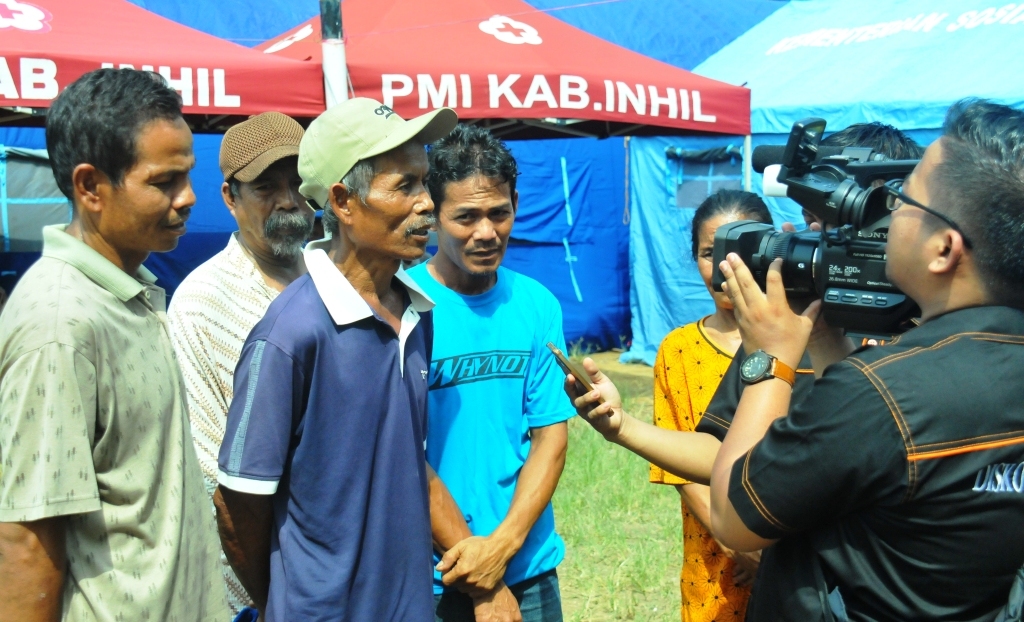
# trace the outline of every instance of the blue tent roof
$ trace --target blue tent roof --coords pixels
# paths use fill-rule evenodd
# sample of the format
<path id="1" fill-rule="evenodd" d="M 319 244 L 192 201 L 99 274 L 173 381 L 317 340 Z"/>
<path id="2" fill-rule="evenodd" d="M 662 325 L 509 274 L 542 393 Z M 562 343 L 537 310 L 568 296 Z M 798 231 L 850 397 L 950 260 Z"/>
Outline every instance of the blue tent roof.
<path id="1" fill-rule="evenodd" d="M 785 5 L 785 0 L 718 0 L 711 2 L 704 0 L 620 0 L 589 2 L 582 0 L 525 0 L 535 7 L 547 10 L 554 16 L 576 27 L 633 51 L 684 69 L 690 70 L 745 32 Z"/>
<path id="2" fill-rule="evenodd" d="M 713 3 L 696 0 L 526 0 L 533 6 L 585 31 L 652 58 L 689 70 L 785 4 L 779 0 L 718 0 Z M 256 11 L 248 0 L 224 0 L 214 3 L 185 0 L 129 0 L 140 7 L 209 34 L 247 46 L 253 46 L 278 35 L 319 13 L 319 4 L 314 0 L 263 0 Z M 425 24 L 430 20 L 428 12 L 423 14 Z"/>
<path id="3" fill-rule="evenodd" d="M 1008 4 L 993 0 L 812 0 L 789 3 L 697 67 L 697 73 L 734 84 L 744 84 L 752 90 L 752 133 L 787 133 L 794 121 L 810 116 L 824 117 L 834 129 L 860 122 L 879 121 L 907 130 L 940 127 L 948 105 L 966 96 L 979 96 L 1012 106 L 1024 105 L 1024 4 Z"/>
<path id="4" fill-rule="evenodd" d="M 257 5 L 248 0 L 220 0 L 213 2 L 190 0 L 128 0 L 138 6 L 179 23 L 229 41 L 251 47 L 270 39 L 319 14 L 319 3 L 314 0 L 262 0 Z"/>

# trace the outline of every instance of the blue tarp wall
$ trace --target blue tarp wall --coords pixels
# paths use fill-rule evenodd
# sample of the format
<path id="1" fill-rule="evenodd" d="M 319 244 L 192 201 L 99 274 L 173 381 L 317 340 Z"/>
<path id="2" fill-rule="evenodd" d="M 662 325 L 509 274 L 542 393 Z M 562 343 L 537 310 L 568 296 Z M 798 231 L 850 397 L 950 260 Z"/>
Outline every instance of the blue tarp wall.
<path id="1" fill-rule="evenodd" d="M 810 0 L 787 4 L 694 69 L 702 75 L 751 88 L 753 145 L 784 143 L 793 122 L 811 116 L 826 118 L 830 132 L 855 123 L 878 121 L 899 127 L 924 146 L 936 139 L 947 107 L 962 97 L 979 96 L 1017 107 L 1024 105 L 1024 4 L 1009 5 L 988 0 Z M 713 312 L 713 306 L 689 253 L 691 209 L 676 207 L 674 187 L 677 173 L 663 151 L 668 145 L 697 150 L 742 141 L 742 136 L 729 139 L 649 138 L 631 140 L 631 299 L 633 344 L 622 360 L 653 363 L 659 343 L 671 329 Z M 766 198 L 777 225 L 787 221 L 803 226 L 799 206 L 787 199 Z M 761 193 L 761 175 L 752 175 L 752 191 Z"/>
<path id="2" fill-rule="evenodd" d="M 542 282 L 562 303 L 566 339 L 571 342 L 581 340 L 595 347 L 618 347 L 626 334 L 628 319 L 628 228 L 623 222 L 625 168 L 623 140 L 564 139 L 547 141 L 515 142 L 511 146 L 522 172 L 519 184 L 520 206 L 505 265 Z M 223 248 L 236 225 L 220 196 L 222 177 L 217 166 L 221 135 L 196 134 L 194 145 L 197 164 L 191 175 L 197 201 L 189 221 L 189 231 L 173 252 L 152 254 L 146 264 L 170 293 L 191 270 Z M 20 274 L 38 257 L 38 253 L 0 253 L 0 286 L 9 289 Z M 0 128 L 0 145 L 45 149 L 44 131 L 40 128 Z"/>

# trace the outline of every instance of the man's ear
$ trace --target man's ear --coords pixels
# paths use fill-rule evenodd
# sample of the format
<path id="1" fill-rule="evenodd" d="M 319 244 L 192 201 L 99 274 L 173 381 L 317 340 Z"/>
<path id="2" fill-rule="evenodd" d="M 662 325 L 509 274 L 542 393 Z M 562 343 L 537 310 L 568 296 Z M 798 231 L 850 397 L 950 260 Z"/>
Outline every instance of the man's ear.
<path id="1" fill-rule="evenodd" d="M 358 195 L 351 193 L 345 184 L 339 182 L 332 185 L 329 189 L 329 207 L 341 223 L 347 225 L 351 225 L 353 217 L 353 207 L 352 202 L 359 200 Z"/>
<path id="2" fill-rule="evenodd" d="M 221 187 L 222 198 L 231 215 L 237 219 L 236 212 L 235 198 L 230 189 L 230 185 L 226 180 Z"/>
<path id="3" fill-rule="evenodd" d="M 518 205 L 519 194 L 518 190 L 514 190 L 511 200 L 512 208 L 514 213 L 517 213 Z"/>
<path id="4" fill-rule="evenodd" d="M 928 268 L 933 274 L 940 275 L 952 273 L 965 257 L 963 239 L 960 233 L 951 229 L 946 229 L 934 236 L 929 245 L 934 245 L 934 257 L 929 261 Z"/>
<path id="5" fill-rule="evenodd" d="M 87 212 L 98 213 L 102 211 L 104 197 L 108 195 L 112 184 L 107 175 L 91 164 L 83 163 L 75 167 L 72 172 L 73 195 L 74 193 L 73 203 Z"/>

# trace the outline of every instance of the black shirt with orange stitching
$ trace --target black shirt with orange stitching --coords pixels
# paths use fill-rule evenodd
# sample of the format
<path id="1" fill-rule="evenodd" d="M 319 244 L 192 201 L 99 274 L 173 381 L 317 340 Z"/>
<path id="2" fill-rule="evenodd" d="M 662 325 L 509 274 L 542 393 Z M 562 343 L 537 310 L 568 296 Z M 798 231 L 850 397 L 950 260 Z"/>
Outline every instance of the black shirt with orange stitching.
<path id="1" fill-rule="evenodd" d="M 786 416 L 774 422 L 764 438 L 732 468 L 729 498 L 746 526 L 761 537 L 781 540 L 765 552 L 746 620 L 827 620 L 840 598 L 850 620 L 991 620 L 1006 602 L 1013 575 L 1024 562 L 1024 311 L 992 306 L 958 310 L 933 319 L 884 346 L 869 347 L 828 368 L 807 397 Z"/>
<path id="2" fill-rule="evenodd" d="M 746 357 L 741 350 L 733 359 L 723 376 L 718 387 L 696 427 L 695 431 L 709 434 L 723 441 L 736 412 L 745 385 L 741 378 L 740 369 Z M 791 403 L 791 407 L 800 402 L 810 391 L 814 383 L 814 376 L 809 355 L 805 353 L 796 371 L 796 378 Z"/>

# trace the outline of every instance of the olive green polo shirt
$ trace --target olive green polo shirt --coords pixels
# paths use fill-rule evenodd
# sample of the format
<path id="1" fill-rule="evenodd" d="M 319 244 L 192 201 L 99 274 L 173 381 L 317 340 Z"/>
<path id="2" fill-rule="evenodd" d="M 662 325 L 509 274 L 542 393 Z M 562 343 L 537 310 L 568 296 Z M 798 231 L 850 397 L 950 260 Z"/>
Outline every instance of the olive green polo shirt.
<path id="1" fill-rule="evenodd" d="M 219 563 L 220 546 L 190 432 L 184 390 L 167 330 L 165 293 L 144 267 L 132 278 L 87 245 L 64 232 L 64 226 L 45 227 L 43 257 L 29 269 L 14 290 L 0 320 L 0 522 L 27 522 L 55 516 L 67 516 L 66 550 L 68 562 L 63 599 L 63 620 L 227 621 L 229 617 Z"/>

